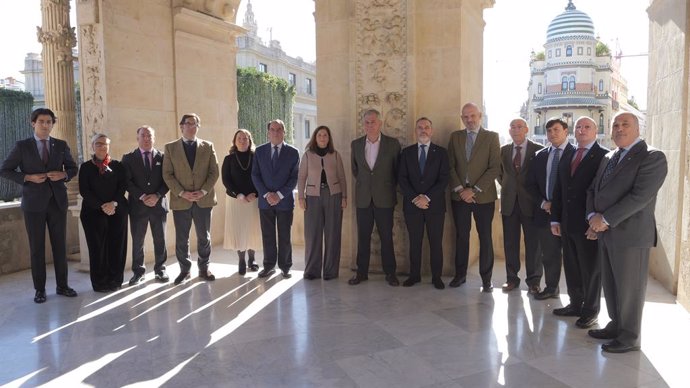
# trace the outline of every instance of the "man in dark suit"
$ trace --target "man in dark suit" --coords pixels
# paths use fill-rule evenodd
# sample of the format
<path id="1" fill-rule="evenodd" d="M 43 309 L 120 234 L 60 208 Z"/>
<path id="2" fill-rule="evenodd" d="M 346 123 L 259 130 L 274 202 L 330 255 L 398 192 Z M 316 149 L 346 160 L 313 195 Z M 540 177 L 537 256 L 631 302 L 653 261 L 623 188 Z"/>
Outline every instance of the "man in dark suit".
<path id="1" fill-rule="evenodd" d="M 365 135 L 352 141 L 351 146 L 351 164 L 353 176 L 356 182 L 355 187 L 355 196 L 358 244 L 357 249 L 357 273 L 347 282 L 351 285 L 356 285 L 368 279 L 371 238 L 375 222 L 381 243 L 381 258 L 386 282 L 392 286 L 398 286 L 399 282 L 396 275 L 396 263 L 393 240 L 393 214 L 397 199 L 396 189 L 399 163 L 400 145 L 397 139 L 385 135 L 380 130 L 382 123 L 380 112 L 374 109 L 368 109 L 363 116 L 363 126 Z"/>
<path id="2" fill-rule="evenodd" d="M 551 210 L 551 227 L 553 235 L 560 236 L 563 246 L 563 267 L 571 305 L 553 310 L 555 314 L 563 316 L 572 315 L 579 312 L 580 317 L 576 322 L 576 327 L 587 328 L 596 325 L 600 308 L 601 280 L 600 262 L 598 258 L 596 241 L 588 240 L 585 233 L 589 227 L 586 217 L 586 206 L 587 190 L 593 179 L 601 160 L 608 151 L 597 144 L 596 139 L 598 131 L 597 125 L 591 118 L 584 116 L 576 121 L 574 131 L 578 149 L 568 149 L 563 155 L 563 163 L 559 165 L 558 181 L 555 185 Z"/>
<path id="3" fill-rule="evenodd" d="M 30 248 L 32 276 L 35 290 L 34 303 L 42 303 L 46 301 L 45 285 L 46 281 L 45 258 L 45 231 L 47 226 L 51 244 L 57 285 L 56 294 L 74 298 L 77 294 L 68 284 L 68 268 L 66 260 L 66 225 L 68 201 L 65 183 L 77 174 L 78 168 L 71 155 L 69 147 L 65 141 L 49 136 L 57 117 L 50 109 L 40 108 L 33 111 L 31 115 L 31 124 L 34 130 L 34 135 L 27 139 L 18 141 L 0 167 L 0 176 L 20 184 L 23 188 L 21 206 L 23 212 Z"/>
<path id="4" fill-rule="evenodd" d="M 471 217 L 474 216 L 480 243 L 479 255 L 480 275 L 482 279 L 482 291 L 492 293 L 493 287 L 491 282 L 494 259 L 492 235 L 492 224 L 497 196 L 495 181 L 500 173 L 501 164 L 498 134 L 480 127 L 482 115 L 478 106 L 473 103 L 463 105 L 461 118 L 466 129 L 456 131 L 451 134 L 448 149 L 450 168 L 451 203 L 456 230 L 455 276 L 449 284 L 450 287 L 458 287 L 465 283 L 469 257 L 469 244 L 471 225 Z"/>
<path id="5" fill-rule="evenodd" d="M 526 187 L 526 181 L 535 153 L 544 147 L 527 139 L 526 136 L 529 130 L 527 122 L 521 118 L 511 120 L 509 132 L 513 142 L 501 147 L 501 172 L 498 181 L 501 186 L 501 208 L 505 257 L 506 263 L 506 282 L 502 286 L 503 292 L 509 292 L 519 287 L 520 281 L 518 275 L 520 268 L 520 233 L 522 228 L 525 248 L 525 281 L 528 287 L 528 294 L 535 295 L 540 292 L 540 283 L 543 271 L 538 255 L 538 243 L 533 218 L 534 210 L 532 198 Z"/>
<path id="6" fill-rule="evenodd" d="M 399 182 L 403 195 L 403 209 L 409 236 L 410 277 L 402 283 L 404 287 L 409 287 L 421 281 L 421 266 L 422 244 L 425 226 L 429 242 L 430 252 L 430 263 L 432 275 L 432 283 L 436 289 L 446 288 L 441 278 L 443 265 L 443 256 L 442 243 L 446 206 L 445 191 L 449 178 L 449 163 L 446 149 L 431 142 L 433 131 L 431 120 L 425 117 L 416 120 L 416 127 L 415 132 L 418 143 L 407 147 L 401 153 L 399 176 Z"/>
<path id="7" fill-rule="evenodd" d="M 269 122 L 267 128 L 269 142 L 256 148 L 252 172 L 252 180 L 259 193 L 259 204 L 260 222 L 264 255 L 263 268 L 257 276 L 261 278 L 267 277 L 275 273 L 276 263 L 281 270 L 282 278 L 291 278 L 290 270 L 292 263 L 291 226 L 293 221 L 294 203 L 293 191 L 297 185 L 299 162 L 299 151 L 293 147 L 284 142 L 285 126 L 283 121 L 277 119 Z"/>
<path id="8" fill-rule="evenodd" d="M 587 211 L 590 228 L 588 234 L 590 238 L 597 238 L 601 264 L 603 288 L 608 312 L 611 320 L 604 329 L 590 330 L 589 335 L 595 338 L 613 340 L 601 346 L 605 352 L 622 353 L 640 349 L 642 314 L 647 283 L 650 248 L 656 245 L 657 239 L 655 215 L 656 196 L 664 181 L 668 170 L 666 157 L 661 151 L 649 146 L 640 138 L 639 123 L 636 116 L 625 111 L 613 117 L 612 136 L 617 149 L 607 154 L 602 160 L 587 196 Z"/>
<path id="9" fill-rule="evenodd" d="M 201 124 L 199 115 L 193 113 L 183 114 L 180 122 L 181 138 L 165 145 L 165 155 L 162 172 L 165 184 L 171 190 L 170 207 L 173 212 L 176 242 L 176 254 L 180 269 L 180 273 L 173 283 L 177 285 L 190 278 L 191 256 L 189 245 L 189 237 L 192 223 L 194 223 L 197 239 L 198 269 L 199 277 L 208 281 L 215 281 L 215 276 L 208 270 L 211 251 L 211 237 L 210 233 L 212 209 L 217 203 L 214 187 L 219 177 L 218 163 L 213 143 L 196 137 Z"/>
<path id="10" fill-rule="evenodd" d="M 150 224 L 154 247 L 155 262 L 154 267 L 155 279 L 160 282 L 167 282 L 169 278 L 166 272 L 165 262 L 167 257 L 165 235 L 168 207 L 168 201 L 166 196 L 168 189 L 162 175 L 163 153 L 154 148 L 155 140 L 155 130 L 147 124 L 137 129 L 137 136 L 138 148 L 129 153 L 124 155 L 121 161 L 127 172 L 128 180 L 127 186 L 132 242 L 132 266 L 133 276 L 129 282 L 130 286 L 143 282 L 145 278 L 144 251 L 144 242 L 147 229 Z"/>
<path id="11" fill-rule="evenodd" d="M 573 151 L 573 146 L 567 141 L 568 133 L 568 124 L 559 118 L 551 118 L 545 123 L 547 138 L 551 145 L 537 152 L 533 160 L 527 183 L 527 187 L 533 200 L 534 225 L 540 249 L 540 261 L 544 271 L 545 287 L 542 291 L 534 296 L 536 300 L 543 300 L 551 298 L 558 299 L 560 294 L 559 285 L 562 262 L 562 245 L 561 238 L 552 234 L 550 221 L 554 187 L 556 186 L 559 166 L 563 161 L 562 154 Z M 579 301 L 572 301 L 576 306 Z M 571 313 L 579 313 L 579 309 Z"/>

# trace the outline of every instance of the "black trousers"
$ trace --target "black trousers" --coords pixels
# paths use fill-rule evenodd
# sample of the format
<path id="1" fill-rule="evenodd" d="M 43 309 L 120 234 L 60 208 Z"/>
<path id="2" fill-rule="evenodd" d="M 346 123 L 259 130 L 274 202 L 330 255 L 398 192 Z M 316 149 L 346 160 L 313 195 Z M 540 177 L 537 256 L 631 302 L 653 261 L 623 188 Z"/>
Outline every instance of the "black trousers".
<path id="1" fill-rule="evenodd" d="M 546 289 L 553 290 L 558 289 L 560 280 L 562 261 L 562 247 L 561 238 L 552 234 L 550 225 L 545 226 L 536 226 L 540 252 L 541 254 L 540 261 L 543 266 Z"/>
<path id="2" fill-rule="evenodd" d="M 84 230 L 89 253 L 90 274 L 93 290 L 102 290 L 121 286 L 123 281 L 127 244 L 127 223 L 128 215 L 125 211 L 117 212 L 110 217 L 100 210 L 82 208 L 80 217 Z"/>
<path id="3" fill-rule="evenodd" d="M 46 211 L 42 212 L 36 212 L 24 211 L 24 220 L 29 242 L 30 252 L 32 277 L 35 290 L 40 291 L 45 291 L 46 277 L 45 242 L 45 237 L 46 225 L 48 230 L 52 251 L 57 287 L 68 287 L 68 269 L 66 259 L 66 210 L 61 210 L 53 197 L 50 202 Z"/>
<path id="4" fill-rule="evenodd" d="M 260 222 L 262 237 L 262 242 L 264 253 L 264 258 L 263 263 L 264 269 L 271 269 L 275 267 L 276 263 L 281 270 L 287 272 L 291 268 L 292 264 L 291 228 L 293 220 L 293 210 L 284 211 L 273 209 L 260 209 Z"/>
<path id="5" fill-rule="evenodd" d="M 373 232 L 373 228 L 375 223 L 381 243 L 381 257 L 383 270 L 387 274 L 396 274 L 396 263 L 393 240 L 393 216 L 394 208 L 377 208 L 371 203 L 369 207 L 363 208 L 357 208 L 356 212 L 358 241 L 357 254 L 357 273 L 361 275 L 368 275 L 370 259 L 371 243 L 371 236 Z"/>
<path id="6" fill-rule="evenodd" d="M 155 261 L 154 268 L 154 272 L 158 274 L 166 269 L 165 264 L 167 257 L 167 251 L 165 237 L 165 232 L 167 217 L 167 213 L 159 214 L 149 212 L 135 216 L 130 215 L 130 223 L 132 243 L 132 272 L 136 275 L 143 275 L 146 270 L 144 262 L 144 244 L 147 228 L 150 225 L 154 248 L 154 257 Z"/>
<path id="7" fill-rule="evenodd" d="M 453 201 L 451 203 L 456 230 L 455 277 L 466 278 L 469 256 L 469 242 L 471 227 L 471 218 L 473 215 L 476 225 L 480 243 L 479 255 L 480 273 L 483 283 L 487 283 L 491 281 L 494 261 L 494 257 L 492 237 L 492 222 L 495 209 L 495 202 L 484 204 L 469 203 L 462 201 Z"/>
<path id="8" fill-rule="evenodd" d="M 176 243 L 176 255 L 180 268 L 180 272 L 189 272 L 192 264 L 189 240 L 192 223 L 193 221 L 197 238 L 197 251 L 198 257 L 197 264 L 199 271 L 206 271 L 209 265 L 211 250 L 211 236 L 210 232 L 212 213 L 212 207 L 204 208 L 198 206 L 197 203 L 192 203 L 191 208 L 184 210 L 173 210 L 173 219 L 175 227 Z"/>
<path id="9" fill-rule="evenodd" d="M 508 282 L 520 283 L 520 279 L 518 276 L 521 266 L 520 261 L 520 238 L 521 230 L 524 237 L 525 253 L 524 257 L 525 267 L 525 281 L 528 286 L 540 285 L 543 270 L 538 255 L 538 242 L 534 224 L 533 218 L 524 214 L 516 201 L 512 214 L 507 216 L 502 216 L 504 251 L 506 262 L 506 277 Z"/>
<path id="10" fill-rule="evenodd" d="M 443 230 L 445 218 L 445 213 L 433 213 L 426 211 L 404 213 L 409 237 L 410 277 L 419 280 L 421 279 L 422 246 L 425 227 L 429 241 L 430 253 L 430 265 L 433 278 L 440 278 L 442 274 L 443 264 L 443 250 L 442 246 L 443 236 Z"/>
<path id="11" fill-rule="evenodd" d="M 582 305 L 582 316 L 597 315 L 600 309 L 601 287 L 601 267 L 598 252 L 598 244 L 596 240 L 588 240 L 584 234 L 576 233 L 571 233 L 566 229 L 562 229 L 563 243 L 563 265 L 570 303 L 577 306 Z"/>

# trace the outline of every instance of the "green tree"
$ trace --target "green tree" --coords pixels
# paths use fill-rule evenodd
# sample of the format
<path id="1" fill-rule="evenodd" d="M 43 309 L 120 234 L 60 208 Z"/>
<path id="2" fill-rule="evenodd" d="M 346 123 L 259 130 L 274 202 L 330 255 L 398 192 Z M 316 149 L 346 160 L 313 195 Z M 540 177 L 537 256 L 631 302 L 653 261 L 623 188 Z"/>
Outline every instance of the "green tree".
<path id="1" fill-rule="evenodd" d="M 606 56 L 610 55 L 610 50 L 609 48 L 605 43 L 598 41 L 596 45 L 596 56 Z"/>
<path id="2" fill-rule="evenodd" d="M 0 89 L 0 125 L 2 142 L 0 142 L 0 161 L 4 160 L 17 141 L 29 137 L 32 132 L 30 121 L 30 115 L 32 111 L 33 100 L 33 96 L 28 92 Z M 4 179 L 0 179 L 0 200 L 6 201 L 13 200 L 21 196 L 21 186 L 11 181 Z"/>
<path id="3" fill-rule="evenodd" d="M 276 76 L 261 72 L 253 68 L 237 68 L 237 90 L 239 110 L 238 115 L 238 124 L 240 128 L 245 128 L 252 133 L 255 144 L 261 144 L 267 141 L 266 124 L 273 119 L 282 119 L 285 123 L 286 130 L 285 141 L 293 144 L 293 107 L 295 92 L 294 86 L 289 85 L 287 81 Z"/>

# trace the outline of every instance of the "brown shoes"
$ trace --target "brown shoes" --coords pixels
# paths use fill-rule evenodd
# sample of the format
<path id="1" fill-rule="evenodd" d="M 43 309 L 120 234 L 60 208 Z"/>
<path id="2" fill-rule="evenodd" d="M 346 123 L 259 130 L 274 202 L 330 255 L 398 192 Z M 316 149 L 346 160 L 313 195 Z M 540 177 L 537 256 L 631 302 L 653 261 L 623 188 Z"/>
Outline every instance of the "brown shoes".
<path id="1" fill-rule="evenodd" d="M 509 292 L 515 289 L 519 286 L 519 283 L 511 281 L 508 281 L 502 285 L 502 291 L 505 292 Z"/>

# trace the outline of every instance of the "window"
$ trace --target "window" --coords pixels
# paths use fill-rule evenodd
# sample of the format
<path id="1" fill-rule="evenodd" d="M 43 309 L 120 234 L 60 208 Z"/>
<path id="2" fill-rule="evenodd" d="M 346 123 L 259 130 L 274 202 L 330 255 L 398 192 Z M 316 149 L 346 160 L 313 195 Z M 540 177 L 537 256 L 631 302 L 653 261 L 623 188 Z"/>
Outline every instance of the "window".
<path id="1" fill-rule="evenodd" d="M 552 58 L 552 52 L 550 49 L 548 52 L 548 58 Z"/>
<path id="2" fill-rule="evenodd" d="M 296 86 L 296 74 L 293 73 L 289 73 L 288 76 L 288 81 L 291 86 Z"/>
<path id="3" fill-rule="evenodd" d="M 263 63 L 259 63 L 259 70 L 260 72 L 267 73 L 268 71 L 267 64 Z"/>
<path id="4" fill-rule="evenodd" d="M 561 55 L 561 50 L 562 49 L 558 48 L 555 51 L 555 55 L 556 57 L 560 57 Z"/>
<path id="5" fill-rule="evenodd" d="M 307 94 L 311 95 L 313 94 L 313 90 L 312 79 L 310 78 L 306 78 L 305 81 L 305 90 Z"/>
<path id="6" fill-rule="evenodd" d="M 599 92 L 603 92 L 604 88 L 604 85 L 603 80 L 599 80 L 598 86 Z"/>
<path id="7" fill-rule="evenodd" d="M 566 55 L 567 57 L 571 57 L 573 53 L 573 50 L 571 45 L 568 45 L 566 48 Z"/>
<path id="8" fill-rule="evenodd" d="M 592 54 L 592 50 L 591 47 L 588 47 L 587 50 L 587 55 L 591 55 Z"/>
<path id="9" fill-rule="evenodd" d="M 569 82 L 568 89 L 574 91 L 576 86 L 575 76 L 570 76 L 569 78 Z"/>
<path id="10" fill-rule="evenodd" d="M 545 133 L 544 127 L 543 129 L 541 126 L 541 117 L 538 115 L 537 114 L 536 120 L 536 124 L 534 130 L 535 135 L 544 135 Z"/>
<path id="11" fill-rule="evenodd" d="M 538 94 L 542 94 L 542 83 L 538 83 Z"/>
<path id="12" fill-rule="evenodd" d="M 562 79 L 562 83 L 561 90 L 563 91 L 567 91 L 568 89 L 568 78 L 565 76 L 563 76 Z"/>
<path id="13" fill-rule="evenodd" d="M 304 131 L 305 139 L 309 139 L 311 135 L 310 130 L 310 122 L 309 120 L 305 120 L 304 125 Z"/>
<path id="14" fill-rule="evenodd" d="M 604 132 L 604 116 L 602 112 L 599 117 L 598 133 L 601 134 L 605 133 Z"/>
<path id="15" fill-rule="evenodd" d="M 577 50 L 577 54 L 579 55 L 583 55 L 583 47 L 578 47 Z"/>

